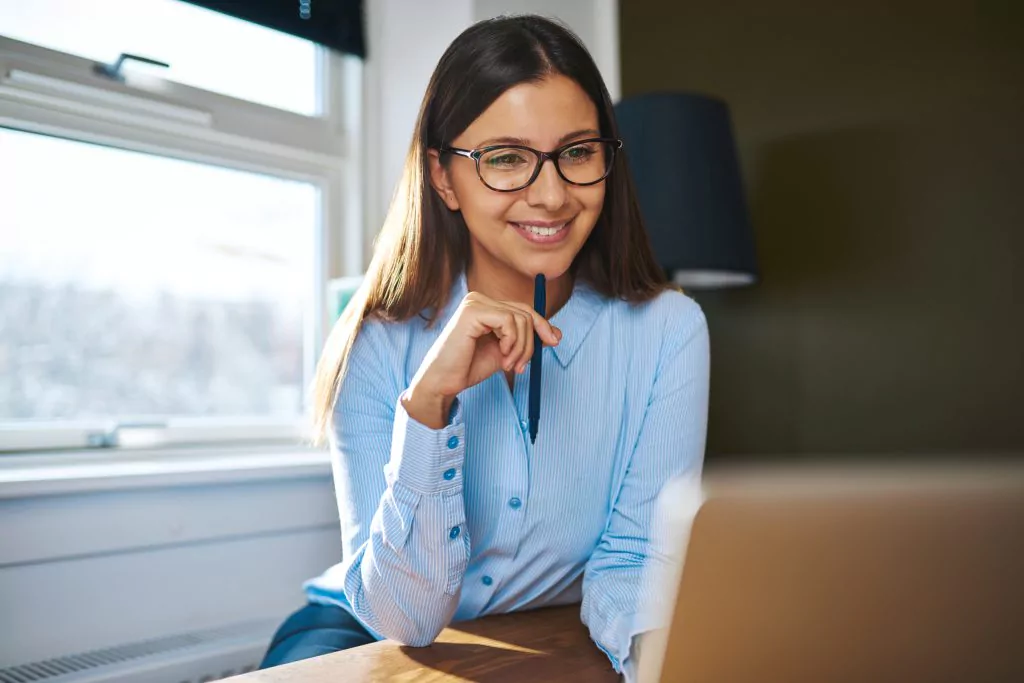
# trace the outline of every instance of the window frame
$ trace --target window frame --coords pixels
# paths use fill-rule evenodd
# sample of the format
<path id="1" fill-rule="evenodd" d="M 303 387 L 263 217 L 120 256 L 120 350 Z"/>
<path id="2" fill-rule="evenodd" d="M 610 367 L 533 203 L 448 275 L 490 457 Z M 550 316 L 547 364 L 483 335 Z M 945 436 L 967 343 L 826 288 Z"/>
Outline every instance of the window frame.
<path id="1" fill-rule="evenodd" d="M 326 289 L 331 278 L 358 275 L 362 268 L 362 207 L 358 168 L 361 152 L 356 134 L 361 120 L 362 62 L 319 46 L 317 51 L 318 115 L 310 116 L 236 98 L 157 77 L 127 73 L 123 84 L 93 72 L 94 61 L 0 35 L 0 127 L 262 174 L 309 183 L 318 188 L 320 200 L 309 283 L 312 306 L 304 320 L 304 388 L 308 387 L 330 323 Z M 309 404 L 298 419 L 167 417 L 155 422 L 75 421 L 46 420 L 0 422 L 0 452 L 102 448 L 141 448 L 242 443 L 295 443 L 307 437 Z"/>

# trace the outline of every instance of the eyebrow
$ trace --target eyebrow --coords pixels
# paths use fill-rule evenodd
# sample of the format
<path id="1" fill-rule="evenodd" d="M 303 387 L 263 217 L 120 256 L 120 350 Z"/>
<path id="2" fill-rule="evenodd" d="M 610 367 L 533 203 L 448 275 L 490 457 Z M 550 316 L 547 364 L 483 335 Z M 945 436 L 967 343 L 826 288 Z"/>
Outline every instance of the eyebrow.
<path id="1" fill-rule="evenodd" d="M 488 139 L 479 143 L 476 147 L 480 148 L 496 144 L 509 144 L 527 146 L 531 146 L 528 140 L 523 138 L 508 136 L 502 136 Z M 557 142 L 556 147 L 560 146 L 570 141 L 575 138 L 586 136 L 591 137 L 600 137 L 600 131 L 593 129 L 582 129 L 563 135 Z"/>

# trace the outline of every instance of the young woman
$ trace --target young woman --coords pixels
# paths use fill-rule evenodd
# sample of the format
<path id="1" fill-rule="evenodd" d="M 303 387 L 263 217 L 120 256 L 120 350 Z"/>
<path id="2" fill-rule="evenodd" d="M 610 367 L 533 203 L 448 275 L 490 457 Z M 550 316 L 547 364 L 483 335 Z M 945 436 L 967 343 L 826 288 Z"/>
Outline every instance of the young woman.
<path id="1" fill-rule="evenodd" d="M 668 285 L 651 252 L 622 153 L 609 96 L 590 54 L 570 31 L 538 16 L 517 16 L 484 21 L 461 33 L 442 57 L 427 88 L 402 179 L 363 285 L 333 331 L 322 359 L 316 386 L 320 427 L 330 441 L 343 537 L 343 561 L 306 585 L 309 604 L 283 624 L 266 655 L 264 667 L 387 638 L 424 647 L 449 623 L 493 614 L 582 601 L 581 618 L 617 670 L 625 668 L 637 635 L 654 628 L 642 607 L 645 569 L 662 558 L 649 541 L 655 499 L 669 479 L 699 477 L 705 441 L 709 367 L 707 325 L 698 305 Z M 535 444 L 528 437 L 528 386 L 534 331 L 543 343 L 542 414 Z M 535 275 L 546 275 L 548 320 L 532 310 Z"/>

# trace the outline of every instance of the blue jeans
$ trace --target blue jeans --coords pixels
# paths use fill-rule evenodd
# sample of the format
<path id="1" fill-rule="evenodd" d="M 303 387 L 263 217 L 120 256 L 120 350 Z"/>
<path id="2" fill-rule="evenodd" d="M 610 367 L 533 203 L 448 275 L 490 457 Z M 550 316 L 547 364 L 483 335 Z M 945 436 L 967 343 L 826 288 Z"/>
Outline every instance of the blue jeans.
<path id="1" fill-rule="evenodd" d="M 304 659 L 347 649 L 376 641 L 362 625 L 345 610 L 336 606 L 310 603 L 288 617 L 275 634 L 259 668 L 263 669 Z"/>

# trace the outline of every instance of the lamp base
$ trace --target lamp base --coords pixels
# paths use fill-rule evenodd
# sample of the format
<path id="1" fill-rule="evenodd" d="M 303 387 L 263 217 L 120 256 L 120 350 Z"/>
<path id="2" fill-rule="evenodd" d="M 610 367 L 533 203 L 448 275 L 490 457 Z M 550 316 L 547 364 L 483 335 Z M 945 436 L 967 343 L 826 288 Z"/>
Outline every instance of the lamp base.
<path id="1" fill-rule="evenodd" d="M 674 283 L 684 288 L 701 289 L 720 289 L 752 285 L 756 282 L 756 278 L 752 273 L 739 271 L 717 270 L 688 270 L 677 270 L 672 273 L 672 279 Z"/>

